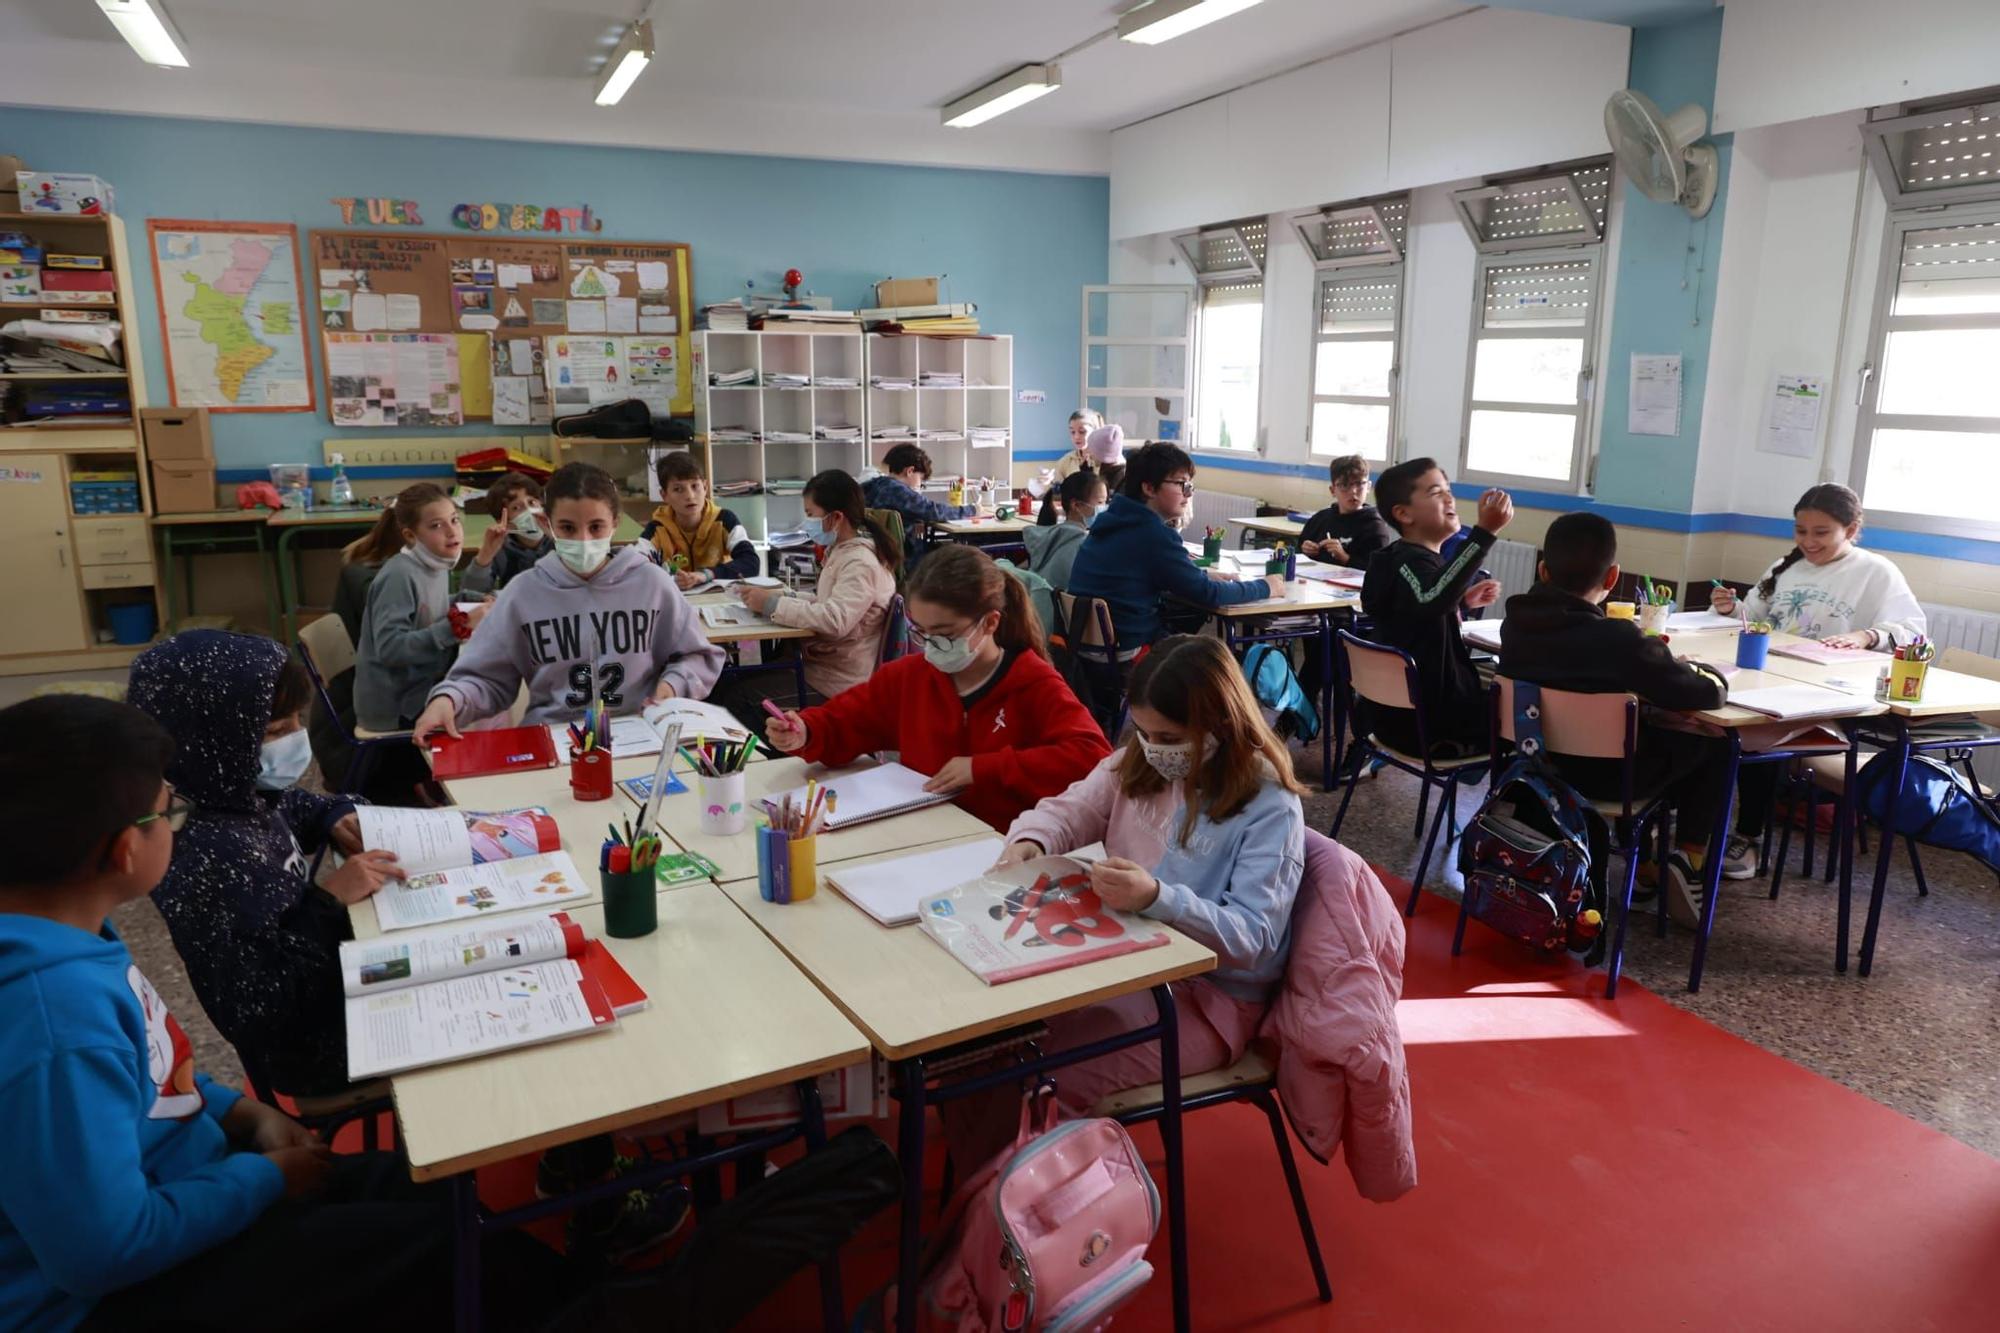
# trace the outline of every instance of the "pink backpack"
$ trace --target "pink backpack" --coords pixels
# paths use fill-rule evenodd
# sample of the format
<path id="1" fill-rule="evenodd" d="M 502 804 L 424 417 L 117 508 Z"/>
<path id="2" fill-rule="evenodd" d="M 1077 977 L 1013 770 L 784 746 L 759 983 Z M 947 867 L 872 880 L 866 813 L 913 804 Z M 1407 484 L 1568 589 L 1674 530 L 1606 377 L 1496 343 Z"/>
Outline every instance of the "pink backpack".
<path id="1" fill-rule="evenodd" d="M 1106 1117 L 1057 1123 L 1054 1089 L 1045 1085 L 1024 1098 L 1020 1130 L 1015 1142 L 963 1185 L 946 1215 L 961 1219 L 955 1246 L 932 1273 L 924 1294 L 931 1313 L 966 1333 L 1093 1333 L 1108 1326 L 1113 1314 L 1135 1297 L 1154 1272 L 1144 1256 L 1160 1222 L 1159 1195 L 1146 1166 L 1124 1127 Z"/>

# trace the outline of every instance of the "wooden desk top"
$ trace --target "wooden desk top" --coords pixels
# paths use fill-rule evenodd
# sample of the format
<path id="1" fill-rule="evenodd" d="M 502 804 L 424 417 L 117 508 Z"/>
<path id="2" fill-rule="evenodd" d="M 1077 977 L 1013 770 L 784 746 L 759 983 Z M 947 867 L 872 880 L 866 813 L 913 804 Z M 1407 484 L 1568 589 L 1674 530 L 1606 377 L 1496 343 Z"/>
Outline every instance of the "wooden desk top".
<path id="1" fill-rule="evenodd" d="M 321 507 L 308 510 L 284 509 L 271 513 L 267 521 L 270 526 L 281 527 L 358 525 L 373 524 L 381 515 L 384 509 L 380 506 L 355 505 L 339 507 Z"/>
<path id="2" fill-rule="evenodd" d="M 1317 612 L 1358 607 L 1360 600 L 1359 591 L 1317 581 L 1295 580 L 1287 585 L 1283 595 L 1251 602 L 1215 607 L 1212 613 L 1218 616 L 1234 618 Z M 1242 581 L 1249 581 L 1252 576 L 1246 575 Z"/>
<path id="3" fill-rule="evenodd" d="M 1738 631 L 1718 630 L 1670 635 L 1669 644 L 1676 657 L 1690 657 L 1729 669 L 1731 690 L 1763 689 L 1805 684 L 1821 687 L 1845 697 L 1849 705 L 1816 721 L 1828 721 L 1879 714 L 1885 710 L 1873 697 L 1874 667 L 1862 661 L 1823 665 L 1770 655 L 1764 670 L 1735 669 Z M 1741 707 L 1726 705 L 1688 715 L 1712 726 L 1735 730 L 1757 727 L 1793 725 Z M 1797 636 L 1775 635 L 1774 645 L 1800 641 Z"/>
<path id="4" fill-rule="evenodd" d="M 1247 530 L 1282 537 L 1296 538 L 1302 535 L 1304 523 L 1274 516 L 1258 517 L 1230 517 L 1224 521 L 1241 525 Z"/>
<path id="5" fill-rule="evenodd" d="M 756 894 L 757 865 L 754 814 L 761 813 L 760 798 L 798 788 L 809 779 L 831 771 L 786 755 L 746 768 L 746 800 L 754 819 L 743 833 L 722 838 L 700 832 L 699 782 L 683 774 L 691 791 L 663 798 L 658 818 L 661 830 L 684 850 L 697 851 L 718 865 L 718 882 L 748 881 L 753 898 Z M 913 850 L 970 836 L 995 836 L 994 829 L 949 803 L 818 834 L 817 857 L 822 866 L 866 856 Z"/>
<path id="6" fill-rule="evenodd" d="M 595 889 L 597 852 L 606 835 L 606 823 L 621 821 L 633 814 L 633 805 L 615 789 L 609 800 L 584 802 L 575 799 L 569 786 L 569 766 L 563 762 L 555 768 L 456 780 L 444 785 L 453 803 L 464 810 L 487 812 L 538 806 L 546 808 L 559 827 L 565 847 Z M 658 763 L 658 754 L 613 759 L 613 781 L 650 775 Z M 684 782 L 690 780 L 685 761 L 677 764 Z"/>
<path id="7" fill-rule="evenodd" d="M 722 644 L 739 642 L 792 640 L 816 637 L 814 631 L 804 627 L 781 626 L 764 619 L 754 626 L 711 626 L 703 619 L 701 629 L 711 643 Z M 701 607 L 725 604 L 737 600 L 721 588 L 705 587 L 685 595 L 699 615 Z M 787 587 L 784 592 L 791 594 L 795 591 Z"/>
<path id="8" fill-rule="evenodd" d="M 1016 517 L 1004 520 L 992 517 L 934 522 L 929 525 L 933 530 L 954 536 L 1018 533 L 1037 525 L 1035 518 Z"/>
<path id="9" fill-rule="evenodd" d="M 150 523 L 154 526 L 175 526 L 201 524 L 249 523 L 265 524 L 269 519 L 268 512 L 260 508 L 247 510 L 239 508 L 156 514 L 150 517 Z"/>
<path id="10" fill-rule="evenodd" d="M 706 884 L 658 898 L 659 927 L 653 934 L 633 940 L 607 938 L 600 906 L 566 908 L 592 937 L 600 938 L 651 999 L 648 1008 L 625 1017 L 610 1031 L 397 1075 L 392 1081 L 400 1135 L 415 1180 L 430 1180 L 844 1067 L 866 1057 L 869 1042 L 718 889 Z"/>
<path id="11" fill-rule="evenodd" d="M 1217 962 L 1212 951 L 1175 931 L 1167 945 L 989 987 L 914 924 L 895 928 L 881 926 L 827 884 L 822 872 L 818 891 L 807 901 L 783 905 L 763 902 L 755 878 L 725 883 L 722 889 L 825 993 L 887 1058 L 898 1059 L 921 1054 L 1039 1019 L 1212 970 Z M 901 847 L 865 859 L 907 854 L 910 848 Z"/>

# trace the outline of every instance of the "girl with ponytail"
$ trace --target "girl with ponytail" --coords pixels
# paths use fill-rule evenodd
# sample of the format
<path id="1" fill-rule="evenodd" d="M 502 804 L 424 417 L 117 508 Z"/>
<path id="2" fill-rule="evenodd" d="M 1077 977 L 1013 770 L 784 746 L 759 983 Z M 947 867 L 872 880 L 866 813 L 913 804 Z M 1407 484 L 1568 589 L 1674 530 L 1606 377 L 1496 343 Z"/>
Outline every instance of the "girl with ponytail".
<path id="1" fill-rule="evenodd" d="M 1768 570 L 1740 607 L 1748 619 L 1769 621 L 1778 630 L 1820 640 L 1834 647 L 1888 650 L 1924 634 L 1927 620 L 1899 568 L 1891 560 L 1856 546 L 1864 517 L 1858 496 L 1846 486 L 1829 483 L 1810 488 L 1795 505 L 1795 547 Z M 1740 601 L 1728 589 L 1718 589 L 1711 600 L 1715 610 L 1734 615 Z"/>
<path id="2" fill-rule="evenodd" d="M 875 750 L 899 750 L 902 764 L 928 776 L 927 790 L 951 794 L 959 806 L 999 830 L 1043 798 L 1064 791 L 1110 752 L 1105 737 L 1044 654 L 1042 630 L 1024 587 L 974 547 L 951 545 L 929 552 L 905 587 L 910 653 L 879 668 L 863 683 L 823 704 L 768 722 L 767 737 L 775 748 L 835 767 Z"/>

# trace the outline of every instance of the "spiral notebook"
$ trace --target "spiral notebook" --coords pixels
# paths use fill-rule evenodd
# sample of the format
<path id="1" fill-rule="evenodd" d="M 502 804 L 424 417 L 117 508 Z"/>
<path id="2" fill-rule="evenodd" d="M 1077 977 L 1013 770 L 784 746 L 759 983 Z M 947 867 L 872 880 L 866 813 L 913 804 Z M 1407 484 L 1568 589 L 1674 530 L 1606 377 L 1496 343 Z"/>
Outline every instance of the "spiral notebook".
<path id="1" fill-rule="evenodd" d="M 952 799 L 948 794 L 925 792 L 927 776 L 893 762 L 829 774 L 816 780 L 820 788 L 830 790 L 836 797 L 824 821 L 825 831 L 835 831 L 869 821 L 945 803 Z M 807 789 L 803 785 L 787 792 L 774 793 L 762 799 L 767 811 L 776 812 L 790 796 L 794 808 L 803 808 Z"/>

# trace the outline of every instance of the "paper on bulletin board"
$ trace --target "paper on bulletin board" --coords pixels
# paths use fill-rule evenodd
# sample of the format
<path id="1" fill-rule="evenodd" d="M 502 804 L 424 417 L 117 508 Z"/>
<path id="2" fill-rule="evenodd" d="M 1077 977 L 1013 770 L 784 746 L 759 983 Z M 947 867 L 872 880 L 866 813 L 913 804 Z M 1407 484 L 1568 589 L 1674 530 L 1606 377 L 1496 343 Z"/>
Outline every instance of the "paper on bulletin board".
<path id="1" fill-rule="evenodd" d="M 670 417 L 677 384 L 676 338 L 668 337 L 635 336 L 625 339 L 628 366 L 630 395 L 644 400 L 655 419 Z"/>
<path id="2" fill-rule="evenodd" d="M 430 427 L 463 425 L 464 416 L 457 336 L 449 334 L 329 333 L 325 334 L 326 370 L 333 424 L 348 427 Z"/>
<path id="3" fill-rule="evenodd" d="M 1799 457 L 1814 457 L 1817 451 L 1818 432 L 1824 401 L 1824 381 L 1822 376 L 1779 373 L 1776 377 L 1765 429 L 1758 443 L 1760 451 Z"/>
<path id="4" fill-rule="evenodd" d="M 550 405 L 544 373 L 544 343 L 540 335 L 495 336 L 492 345 L 493 419 L 495 424 L 520 425 L 547 424 L 551 419 Z"/>
<path id="5" fill-rule="evenodd" d="M 1631 435 L 1679 436 L 1682 390 L 1682 357 L 1678 354 L 1651 355 L 1634 353 L 1630 359 L 1631 367 L 1627 431 Z"/>
<path id="6" fill-rule="evenodd" d="M 467 418 L 484 418 L 492 416 L 494 409 L 493 377 L 491 371 L 491 337 L 484 333 L 461 333 L 456 335 L 461 376 L 461 402 L 463 415 Z"/>
<path id="7" fill-rule="evenodd" d="M 571 334 L 547 339 L 546 372 L 554 416 L 560 417 L 584 412 L 597 405 L 631 396 L 624 339 L 616 336 Z"/>

